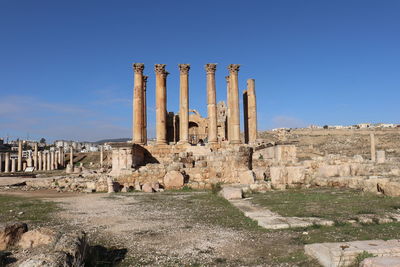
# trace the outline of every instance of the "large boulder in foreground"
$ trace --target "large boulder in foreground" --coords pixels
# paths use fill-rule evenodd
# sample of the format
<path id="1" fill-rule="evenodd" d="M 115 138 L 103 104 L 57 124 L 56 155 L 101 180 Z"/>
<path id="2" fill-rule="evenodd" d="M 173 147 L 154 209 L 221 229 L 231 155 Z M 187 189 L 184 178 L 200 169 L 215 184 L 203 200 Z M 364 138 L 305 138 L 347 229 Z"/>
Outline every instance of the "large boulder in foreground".
<path id="1" fill-rule="evenodd" d="M 164 185 L 165 189 L 178 189 L 183 187 L 184 183 L 184 177 L 182 173 L 178 171 L 169 171 L 164 177 Z"/>
<path id="2" fill-rule="evenodd" d="M 55 240 L 55 232 L 52 230 L 48 228 L 38 228 L 40 229 L 35 229 L 24 233 L 21 237 L 17 245 L 23 249 L 27 249 L 43 245 L 47 245 L 53 243 Z"/>

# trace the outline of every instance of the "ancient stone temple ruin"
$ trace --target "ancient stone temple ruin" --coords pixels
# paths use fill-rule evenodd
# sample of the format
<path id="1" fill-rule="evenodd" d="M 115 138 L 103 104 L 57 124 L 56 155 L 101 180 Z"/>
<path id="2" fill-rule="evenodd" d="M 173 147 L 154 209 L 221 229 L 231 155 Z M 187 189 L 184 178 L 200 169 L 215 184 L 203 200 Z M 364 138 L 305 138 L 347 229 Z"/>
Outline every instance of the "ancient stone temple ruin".
<path id="1" fill-rule="evenodd" d="M 147 121 L 146 106 L 147 82 L 148 76 L 144 76 L 144 64 L 136 62 L 133 66 L 134 74 L 133 111 L 133 135 L 132 142 L 124 143 L 112 143 L 113 153 L 112 174 L 119 183 L 134 187 L 134 183 L 159 183 L 165 186 L 165 178 L 171 172 L 182 179 L 182 183 L 196 183 L 203 187 L 210 184 L 219 182 L 240 183 L 253 183 L 255 178 L 252 168 L 252 159 L 253 149 L 257 142 L 257 121 L 255 79 L 248 79 L 247 86 L 243 93 L 244 134 L 242 137 L 240 129 L 239 80 L 238 76 L 240 65 L 232 64 L 228 66 L 229 75 L 225 77 L 226 81 L 226 102 L 216 102 L 216 74 L 217 64 L 211 63 L 205 65 L 207 101 L 207 118 L 202 117 L 196 110 L 189 109 L 189 64 L 179 64 L 180 76 L 180 105 L 178 114 L 167 111 L 167 102 L 166 94 L 168 73 L 164 64 L 156 64 L 154 68 L 156 83 L 156 137 L 155 142 L 150 142 L 147 135 Z"/>
<path id="2" fill-rule="evenodd" d="M 200 140 L 212 144 L 219 143 L 223 141 L 227 141 L 231 144 L 241 144 L 242 140 L 240 134 L 240 118 L 238 76 L 239 65 L 235 64 L 229 65 L 228 69 L 230 75 L 226 76 L 227 88 L 227 104 L 224 102 L 216 103 L 216 89 L 215 80 L 216 64 L 211 63 L 205 65 L 207 84 L 207 103 L 208 117 L 203 119 L 197 111 L 189 109 L 189 76 L 190 64 L 179 64 L 180 76 L 180 102 L 179 113 L 175 114 L 166 110 L 167 102 L 166 96 L 167 80 L 168 73 L 165 68 L 164 64 L 155 64 L 156 90 L 156 144 L 197 144 Z M 138 63 L 133 64 L 134 76 L 133 119 L 133 138 L 131 142 L 142 145 L 146 145 L 148 141 L 147 134 L 147 116 L 146 108 L 147 104 L 146 97 L 148 76 L 143 76 L 144 64 Z M 243 91 L 244 109 L 245 138 L 243 142 L 252 144 L 255 143 L 257 138 L 257 120 L 255 86 L 254 78 L 247 81 L 247 89 Z"/>

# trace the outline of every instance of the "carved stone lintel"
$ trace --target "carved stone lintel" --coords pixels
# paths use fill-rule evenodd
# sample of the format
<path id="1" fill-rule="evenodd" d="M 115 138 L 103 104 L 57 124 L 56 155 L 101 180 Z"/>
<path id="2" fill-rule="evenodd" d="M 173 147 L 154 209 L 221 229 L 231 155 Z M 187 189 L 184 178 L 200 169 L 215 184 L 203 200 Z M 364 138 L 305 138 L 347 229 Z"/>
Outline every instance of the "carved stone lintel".
<path id="1" fill-rule="evenodd" d="M 239 64 L 230 64 L 228 67 L 229 72 L 232 73 L 237 74 L 239 70 L 240 66 Z"/>
<path id="2" fill-rule="evenodd" d="M 188 74 L 188 73 L 190 69 L 190 64 L 179 64 L 178 67 L 179 65 L 180 73 L 183 74 Z"/>
<path id="3" fill-rule="evenodd" d="M 165 70 L 166 64 L 155 64 L 155 68 L 154 68 L 156 73 L 159 74 L 165 74 L 166 71 Z"/>
<path id="4" fill-rule="evenodd" d="M 213 63 L 209 63 L 205 65 L 205 69 L 207 73 L 207 74 L 211 74 L 215 73 L 216 69 L 216 65 L 218 64 Z"/>
<path id="5" fill-rule="evenodd" d="M 142 74 L 144 69 L 144 64 L 142 63 L 134 63 L 133 66 L 134 72 L 137 73 Z"/>

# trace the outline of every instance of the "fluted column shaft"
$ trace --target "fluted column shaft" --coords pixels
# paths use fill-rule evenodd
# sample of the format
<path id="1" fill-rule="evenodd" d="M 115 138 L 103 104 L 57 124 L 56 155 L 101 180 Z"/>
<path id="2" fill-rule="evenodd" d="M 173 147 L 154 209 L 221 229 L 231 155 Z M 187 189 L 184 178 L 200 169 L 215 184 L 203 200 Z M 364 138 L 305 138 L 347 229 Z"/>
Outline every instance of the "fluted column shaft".
<path id="1" fill-rule="evenodd" d="M 22 171 L 22 142 L 20 139 L 18 142 L 18 158 L 17 167 L 17 171 Z"/>
<path id="2" fill-rule="evenodd" d="M 143 128 L 144 124 L 143 118 L 144 120 L 143 111 L 144 113 L 143 104 L 143 76 L 144 64 L 140 63 L 133 64 L 134 74 L 134 86 L 133 109 L 134 116 L 133 121 L 133 142 L 139 144 L 144 144 L 143 135 Z"/>
<path id="3" fill-rule="evenodd" d="M 14 158 L 12 159 L 11 160 L 11 172 L 14 172 L 12 173 L 16 172 L 16 159 Z M 21 168 L 22 170 L 22 167 Z"/>
<path id="4" fill-rule="evenodd" d="M 247 84 L 248 110 L 248 139 L 250 144 L 253 144 L 257 139 L 257 110 L 256 99 L 255 84 L 255 80 L 253 79 L 249 79 L 247 80 Z"/>
<path id="5" fill-rule="evenodd" d="M 167 123 L 166 118 L 167 120 L 166 99 L 166 81 L 167 73 L 165 70 L 165 64 L 155 64 L 156 82 L 156 144 L 167 144 Z"/>
<path id="6" fill-rule="evenodd" d="M 38 169 L 36 170 L 42 170 L 43 166 L 43 155 L 42 151 L 39 151 L 38 154 Z"/>
<path id="7" fill-rule="evenodd" d="M 183 144 L 188 143 L 189 139 L 189 76 L 190 64 L 179 64 L 180 74 L 180 100 L 179 123 L 179 139 L 180 137 L 179 143 Z"/>
<path id="8" fill-rule="evenodd" d="M 229 85 L 230 76 L 225 76 L 227 87 L 227 119 L 226 132 L 226 136 L 227 140 L 230 140 L 232 138 L 230 137 L 232 130 L 231 132 L 230 126 L 231 128 L 230 117 L 230 109 L 231 105 L 230 100 L 230 83 Z"/>
<path id="9" fill-rule="evenodd" d="M 208 122 L 209 120 L 208 127 L 208 143 L 216 143 L 218 142 L 217 133 L 217 118 L 216 95 L 215 74 L 216 68 L 216 64 L 215 64 L 209 63 L 211 64 L 206 64 L 205 67 L 207 74 L 207 91 Z"/>
<path id="10" fill-rule="evenodd" d="M 10 154 L 11 153 L 7 152 L 5 154 L 5 171 L 7 174 L 10 170 Z"/>
<path id="11" fill-rule="evenodd" d="M 147 82 L 148 76 L 143 76 L 143 135 L 143 140 L 144 144 L 147 144 Z"/>
<path id="12" fill-rule="evenodd" d="M 35 143 L 34 146 L 34 166 L 35 170 L 38 170 L 38 143 Z"/>
<path id="13" fill-rule="evenodd" d="M 244 121 L 243 119 L 244 127 L 244 141 L 247 145 L 249 142 L 249 125 L 248 100 L 248 90 L 244 90 L 246 91 L 243 91 L 243 113 Z"/>
<path id="14" fill-rule="evenodd" d="M 45 171 L 47 170 L 47 155 L 46 151 L 43 151 L 42 153 L 43 157 L 42 170 Z"/>
<path id="15" fill-rule="evenodd" d="M 230 119 L 231 127 L 230 126 L 231 132 L 230 138 L 231 136 L 230 144 L 241 144 L 240 133 L 240 110 L 239 101 L 238 78 L 238 72 L 241 65 L 235 64 L 230 64 L 228 67 L 230 74 L 229 86 L 230 90 L 230 101 L 232 105 L 230 107 Z"/>
<path id="16" fill-rule="evenodd" d="M 51 170 L 52 169 L 51 165 L 52 167 L 51 162 L 51 155 L 50 151 L 47 151 L 47 163 L 46 167 L 47 165 L 47 170 Z"/>
<path id="17" fill-rule="evenodd" d="M 51 161 L 50 169 L 53 170 L 55 169 L 55 162 L 56 160 L 55 155 L 55 151 L 51 151 L 50 154 L 51 159 L 50 163 Z"/>
<path id="18" fill-rule="evenodd" d="M 73 150 L 71 146 L 70 153 L 70 165 L 72 168 L 73 164 Z"/>

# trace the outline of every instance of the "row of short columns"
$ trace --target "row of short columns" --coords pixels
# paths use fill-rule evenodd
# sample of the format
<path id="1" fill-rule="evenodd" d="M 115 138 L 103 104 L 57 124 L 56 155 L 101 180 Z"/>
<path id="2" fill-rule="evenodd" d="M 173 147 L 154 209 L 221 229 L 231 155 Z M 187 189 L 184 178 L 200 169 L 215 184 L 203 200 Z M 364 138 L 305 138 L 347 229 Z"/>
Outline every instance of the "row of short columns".
<path id="1" fill-rule="evenodd" d="M 65 156 L 63 147 L 56 151 L 38 151 L 38 147 L 36 143 L 35 145 L 33 155 L 29 157 L 24 162 L 22 155 L 22 142 L 20 142 L 18 148 L 17 158 L 11 158 L 11 152 L 0 153 L 0 172 L 6 172 L 4 173 L 13 172 L 19 172 L 24 171 L 26 167 L 34 167 L 34 170 L 41 171 L 55 170 L 61 168 L 59 167 L 64 167 Z"/>
<path id="2" fill-rule="evenodd" d="M 134 75 L 133 116 L 133 142 L 139 144 L 147 144 L 147 121 L 146 102 L 147 76 L 143 75 L 144 63 L 133 63 Z M 240 115 L 239 98 L 238 75 L 240 65 L 236 64 L 232 64 L 228 66 L 229 74 L 226 78 L 227 85 L 228 125 L 228 139 L 231 144 L 241 144 L 240 131 Z M 167 144 L 167 108 L 166 80 L 168 73 L 165 69 L 166 64 L 155 64 L 156 86 L 156 144 Z M 180 107 L 179 115 L 180 123 L 179 134 L 180 138 L 179 143 L 182 144 L 188 143 L 189 139 L 189 76 L 190 64 L 179 64 L 180 76 Z M 217 115 L 216 95 L 215 74 L 217 65 L 213 63 L 205 64 L 207 79 L 207 102 L 208 118 L 209 122 L 208 127 L 208 142 L 212 144 L 218 142 Z M 246 91 L 246 100 L 245 113 L 249 115 L 245 119 L 245 124 L 249 126 L 245 130 L 246 141 L 251 143 L 255 141 L 257 137 L 257 127 L 256 104 L 254 79 L 248 80 L 248 87 Z"/>

